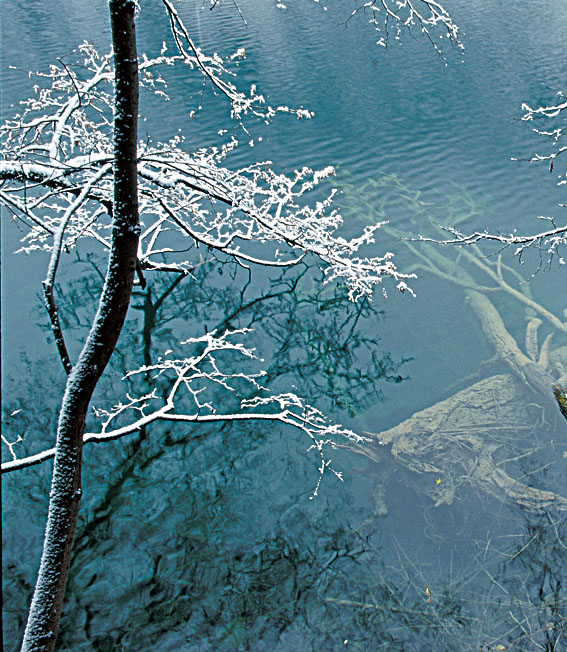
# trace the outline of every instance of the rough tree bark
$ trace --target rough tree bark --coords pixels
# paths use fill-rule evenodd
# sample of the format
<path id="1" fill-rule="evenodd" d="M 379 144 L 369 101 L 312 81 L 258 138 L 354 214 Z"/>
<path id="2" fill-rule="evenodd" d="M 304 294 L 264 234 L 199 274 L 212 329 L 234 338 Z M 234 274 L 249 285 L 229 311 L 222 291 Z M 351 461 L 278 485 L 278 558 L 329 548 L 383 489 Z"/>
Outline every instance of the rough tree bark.
<path id="1" fill-rule="evenodd" d="M 114 197 L 112 221 L 112 243 L 104 286 L 95 318 L 79 357 L 68 378 L 59 417 L 56 449 L 47 523 L 41 562 L 22 646 L 24 652 L 49 651 L 54 649 L 71 556 L 81 494 L 82 440 L 87 412 L 93 392 L 114 350 L 126 317 L 134 279 L 139 232 L 137 185 L 138 66 L 134 18 L 135 4 L 132 0 L 109 0 L 115 71 L 114 160 Z"/>

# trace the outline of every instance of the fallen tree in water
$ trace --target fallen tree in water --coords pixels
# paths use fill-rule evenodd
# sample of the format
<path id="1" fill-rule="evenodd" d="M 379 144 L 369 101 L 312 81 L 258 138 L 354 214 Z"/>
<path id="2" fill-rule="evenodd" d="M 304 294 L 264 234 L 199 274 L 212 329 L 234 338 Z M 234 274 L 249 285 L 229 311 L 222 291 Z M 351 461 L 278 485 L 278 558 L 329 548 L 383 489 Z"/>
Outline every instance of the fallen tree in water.
<path id="1" fill-rule="evenodd" d="M 387 209 L 376 197 L 394 188 L 396 196 L 409 202 L 414 216 L 424 218 L 418 226 L 415 219 L 406 232 L 389 226 L 382 227 L 410 248 L 415 264 L 408 271 L 424 276 L 429 273 L 463 289 L 465 303 L 476 315 L 483 333 L 495 355 L 473 375 L 463 379 L 458 385 L 466 387 L 448 398 L 414 414 L 398 425 L 383 432 L 366 432 L 372 443 L 354 445 L 357 451 L 373 461 L 383 458 L 378 446 L 390 445 L 393 456 L 408 470 L 421 474 L 436 474 L 435 483 L 429 477 L 420 489 L 432 497 L 436 505 L 453 502 L 460 485 L 471 484 L 478 490 L 529 509 L 567 509 L 565 487 L 556 491 L 537 487 L 523 466 L 537 453 L 539 464 L 541 455 L 552 465 L 567 456 L 567 442 L 556 440 L 567 412 L 566 384 L 567 380 L 567 323 L 532 297 L 530 289 L 514 268 L 506 266 L 499 253 L 490 258 L 475 245 L 442 248 L 411 236 L 415 229 L 436 228 L 418 194 L 411 193 L 396 177 L 386 177 L 378 181 L 371 180 L 361 192 L 347 185 L 343 187 L 347 199 L 355 205 L 356 215 L 372 222 L 385 220 Z M 497 307 L 497 295 L 507 295 L 519 308 L 514 314 L 516 327 L 518 322 L 517 313 L 526 320 L 525 341 L 521 344 L 511 335 Z M 547 332 L 540 346 L 538 340 L 539 328 L 544 324 Z M 385 513 L 382 495 L 377 504 L 377 513 Z"/>

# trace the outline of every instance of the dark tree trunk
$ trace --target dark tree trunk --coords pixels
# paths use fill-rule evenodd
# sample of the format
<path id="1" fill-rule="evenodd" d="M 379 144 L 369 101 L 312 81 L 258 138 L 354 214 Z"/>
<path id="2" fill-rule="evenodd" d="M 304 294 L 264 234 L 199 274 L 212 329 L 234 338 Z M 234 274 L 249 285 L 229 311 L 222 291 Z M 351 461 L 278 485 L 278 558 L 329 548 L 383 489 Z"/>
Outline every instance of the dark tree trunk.
<path id="1" fill-rule="evenodd" d="M 134 16 L 135 6 L 133 0 L 109 0 L 115 71 L 114 162 L 114 193 L 112 243 L 104 286 L 93 325 L 77 361 L 68 378 L 60 412 L 48 517 L 41 562 L 22 646 L 23 651 L 49 651 L 54 649 L 71 556 L 81 494 L 82 439 L 87 411 L 94 390 L 114 350 L 126 317 L 134 279 L 139 231 L 137 191 L 137 149 L 138 71 Z"/>

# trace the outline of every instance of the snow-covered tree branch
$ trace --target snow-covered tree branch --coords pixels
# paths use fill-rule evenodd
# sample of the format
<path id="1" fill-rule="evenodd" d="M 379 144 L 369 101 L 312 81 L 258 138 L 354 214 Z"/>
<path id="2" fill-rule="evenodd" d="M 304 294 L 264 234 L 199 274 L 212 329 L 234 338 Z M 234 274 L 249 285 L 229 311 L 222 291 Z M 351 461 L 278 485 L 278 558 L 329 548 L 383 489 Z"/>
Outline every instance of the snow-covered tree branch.
<path id="1" fill-rule="evenodd" d="M 180 343 L 193 354 L 177 359 L 170 349 L 153 364 L 143 366 L 128 373 L 127 377 L 149 375 L 151 385 L 156 385 L 148 394 L 134 397 L 126 394 L 125 400 L 108 409 L 93 408 L 96 419 L 100 425 L 99 431 L 85 432 L 82 443 L 111 441 L 137 432 L 141 429 L 159 421 L 207 424 L 248 420 L 274 422 L 300 430 L 309 438 L 309 450 L 318 452 L 320 476 L 328 470 L 340 478 L 340 473 L 333 469 L 325 452 L 327 448 L 333 449 L 338 436 L 359 443 L 365 439 L 352 431 L 331 422 L 318 410 L 293 393 L 271 394 L 262 383 L 266 371 L 224 371 L 228 361 L 230 369 L 245 368 L 240 360 L 260 362 L 253 350 L 243 345 L 241 338 L 248 333 L 246 329 L 219 334 L 212 332 Z M 12 460 L 2 465 L 2 473 L 35 465 L 54 457 L 56 449 L 51 448 L 20 459 L 11 448 Z M 165 389 L 157 390 L 157 381 Z M 322 478 L 320 477 L 315 488 L 315 494 Z"/>
<path id="2" fill-rule="evenodd" d="M 314 192 L 321 181 L 333 174 L 332 166 L 316 172 L 306 167 L 289 175 L 278 173 L 269 161 L 234 170 L 221 165 L 237 143 L 234 139 L 221 146 L 186 153 L 181 136 L 164 143 L 139 145 L 138 168 L 142 230 L 138 254 L 140 269 L 191 271 L 191 253 L 179 262 L 172 255 L 165 264 L 162 258 L 178 248 L 194 250 L 201 246 L 245 264 L 291 266 L 308 253 L 317 257 L 328 270 L 328 278 L 347 281 L 354 297 L 372 295 L 373 288 L 389 276 L 397 282 L 399 289 L 405 289 L 406 276 L 397 272 L 390 252 L 381 257 L 355 256 L 361 247 L 372 242 L 379 225 L 368 229 L 358 238 L 348 241 L 336 234 L 342 219 L 332 204 L 334 190 L 322 197 Z M 1 127 L 3 160 L 0 164 L 0 176 L 4 181 L 1 198 L 15 217 L 29 227 L 23 243 L 22 251 L 54 250 L 54 261 L 59 259 L 61 250 L 74 248 L 78 240 L 88 238 L 108 249 L 112 211 L 112 178 L 108 112 L 112 109 L 112 99 L 104 88 L 113 82 L 108 56 L 101 57 L 86 42 L 78 50 L 84 56 L 83 69 L 92 75 L 83 81 L 67 66 L 52 66 L 49 73 L 38 77 L 52 82 L 49 88 L 36 87 L 37 98 L 24 103 L 24 111 Z M 143 59 L 140 65 L 140 76 L 165 63 L 173 65 L 175 58 Z M 51 266 L 50 278 L 55 276 L 56 264 Z M 152 85 L 163 78 L 155 74 Z"/>
<path id="3" fill-rule="evenodd" d="M 555 257 L 561 266 L 566 262 L 564 250 L 567 243 L 567 225 L 564 217 L 538 215 L 537 219 L 545 224 L 544 228 L 533 234 L 519 234 L 515 231 L 511 233 L 493 232 L 489 230 L 467 234 L 455 228 L 443 225 L 442 229 L 454 236 L 450 239 L 440 240 L 421 238 L 422 240 L 442 244 L 470 245 L 482 241 L 495 243 L 501 248 L 514 247 L 514 253 L 522 263 L 523 253 L 530 248 L 539 250 L 541 264 L 550 264 Z M 528 161 L 533 162 L 544 162 L 548 164 L 550 173 L 557 173 L 557 185 L 561 187 L 567 185 L 567 171 L 556 170 L 557 160 L 563 160 L 567 147 L 565 140 L 567 132 L 565 126 L 567 118 L 567 101 L 563 92 L 559 91 L 557 103 L 539 106 L 534 108 L 525 103 L 522 106 L 523 114 L 521 120 L 532 124 L 537 123 L 538 127 L 533 127 L 533 131 L 549 144 L 546 152 L 534 154 Z M 559 208 L 565 210 L 567 204 L 561 202 Z M 545 121 L 545 125 L 540 128 L 539 121 Z"/>
<path id="4" fill-rule="evenodd" d="M 347 239 L 341 234 L 342 218 L 333 203 L 335 192 L 322 182 L 335 174 L 331 165 L 317 171 L 307 167 L 282 173 L 270 160 L 231 168 L 230 155 L 239 144 L 234 136 L 219 145 L 188 149 L 182 135 L 160 142 L 138 140 L 138 95 L 140 90 L 168 100 L 164 69 L 183 63 L 203 85 L 230 105 L 231 116 L 249 139 L 248 118 L 268 122 L 279 112 L 307 119 L 313 115 L 303 107 L 269 106 L 254 84 L 244 93 L 233 82 L 238 65 L 247 55 L 242 47 L 226 58 L 201 51 L 171 0 L 162 0 L 176 53 L 169 55 L 165 42 L 157 56 L 138 55 L 134 17 L 139 8 L 135 0 L 109 0 L 113 51 L 101 56 L 91 43 L 82 43 L 75 54 L 79 61 L 60 60 L 44 72 L 32 73 L 34 97 L 21 102 L 20 110 L 0 127 L 0 201 L 24 232 L 20 252 L 44 251 L 50 255 L 43 286 L 44 301 L 58 354 L 67 376 L 59 417 L 56 446 L 18 460 L 16 441 L 3 440 L 12 459 L 1 470 L 24 468 L 55 457 L 48 519 L 41 563 L 22 648 L 25 652 L 54 649 L 80 505 L 83 443 L 90 441 L 108 441 L 133 433 L 159 421 L 203 423 L 251 420 L 275 421 L 306 434 L 318 458 L 319 475 L 314 495 L 326 470 L 341 478 L 325 452 L 341 438 L 362 442 L 356 433 L 332 423 L 293 392 L 269 393 L 260 381 L 263 373 L 246 365 L 256 354 L 242 342 L 245 330 L 206 330 L 203 336 L 186 339 L 187 354 L 168 353 L 126 374 L 126 381 L 141 375 L 160 384 L 144 392 L 129 394 L 113 407 L 93 409 L 100 428 L 86 433 L 87 415 L 95 389 L 112 356 L 123 328 L 135 284 L 145 289 L 147 273 L 168 272 L 189 276 L 208 261 L 228 262 L 250 276 L 254 268 L 290 268 L 308 259 L 322 270 L 325 283 L 336 282 L 347 287 L 350 301 L 370 301 L 377 286 L 386 295 L 385 281 L 392 282 L 398 292 L 411 291 L 406 283 L 413 275 L 399 272 L 389 251 L 377 256 L 366 253 L 383 224 L 368 225 L 358 237 Z M 99 252 L 108 262 L 96 309 L 75 361 L 70 354 L 55 292 L 66 253 L 82 249 Z M 368 14 L 371 22 L 385 37 L 392 24 L 398 37 L 401 29 L 416 27 L 433 42 L 431 31 L 437 29 L 458 45 L 457 30 L 445 10 L 433 0 L 391 2 L 358 4 L 352 16 Z M 224 369 L 224 360 L 234 354 L 242 358 L 237 371 Z M 381 11 L 385 21 L 380 25 L 376 17 Z"/>
<path id="5" fill-rule="evenodd" d="M 349 16 L 345 22 L 350 22 L 354 17 L 364 20 L 374 28 L 378 34 L 377 44 L 387 48 L 390 39 L 400 40 L 403 31 L 417 31 L 427 38 L 437 53 L 443 56 L 442 49 L 433 37 L 445 38 L 463 52 L 464 47 L 459 38 L 459 29 L 445 8 L 439 3 L 433 0 L 356 0 Z M 283 0 L 276 0 L 276 5 L 284 10 L 292 2 Z M 322 5 L 324 11 L 328 10 L 325 0 L 313 0 Z M 219 0 L 211 0 L 211 4 L 216 4 Z"/>

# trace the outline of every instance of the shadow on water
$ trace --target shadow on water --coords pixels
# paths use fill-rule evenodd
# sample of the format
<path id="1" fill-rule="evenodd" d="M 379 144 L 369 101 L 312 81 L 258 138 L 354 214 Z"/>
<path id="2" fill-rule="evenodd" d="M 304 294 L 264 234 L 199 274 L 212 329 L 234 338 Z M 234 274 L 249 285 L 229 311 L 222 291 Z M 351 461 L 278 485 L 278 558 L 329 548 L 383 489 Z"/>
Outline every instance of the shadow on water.
<path id="1" fill-rule="evenodd" d="M 567 529 L 562 499 L 567 493 L 561 467 L 565 462 L 564 423 L 551 414 L 556 405 L 537 396 L 538 387 L 519 383 L 507 358 L 511 343 L 499 356 L 447 393 L 453 395 L 412 416 L 408 397 L 405 423 L 378 434 L 363 447 L 336 449 L 332 462 L 344 472 L 345 484 L 329 481 L 317 499 L 310 501 L 317 473 L 299 435 L 271 425 L 231 424 L 218 426 L 156 425 L 127 440 L 85 448 L 85 496 L 59 641 L 61 650 L 424 650 L 556 650 L 565 636 L 566 587 L 563 579 Z M 120 394 L 117 378 L 178 342 L 180 328 L 254 328 L 253 342 L 264 358 L 269 385 L 280 391 L 294 382 L 299 394 L 344 418 L 372 424 L 385 382 L 400 383 L 405 369 L 380 350 L 375 325 L 384 318 L 370 304 L 352 305 L 341 288 L 321 288 L 318 270 L 303 266 L 276 278 L 242 282 L 238 268 L 218 262 L 196 269 L 195 278 L 148 279 L 147 288 L 137 290 L 128 324 L 94 404 L 111 406 Z M 4 640 L 6 649 L 18 649 L 39 550 L 50 468 L 32 469 L 5 480 L 4 551 Z M 493 259 L 463 260 L 463 254 L 408 242 L 421 266 L 442 272 L 462 292 L 477 292 L 470 301 L 489 342 L 500 325 L 483 300 L 495 307 L 502 300 L 472 287 L 472 275 L 494 269 Z M 66 328 L 79 333 L 88 324 L 89 298 L 100 282 L 96 260 L 85 254 L 77 258 L 78 279 L 60 299 Z M 534 336 L 535 318 L 519 298 L 515 313 L 506 290 L 506 321 L 521 319 L 528 333 L 525 356 L 556 380 L 565 372 L 549 338 L 544 358 Z M 26 405 L 26 431 L 49 440 L 63 379 L 53 372 L 52 392 L 40 405 L 20 391 L 20 406 Z M 149 384 L 165 394 L 166 380 L 142 374 L 125 380 L 127 390 L 139 395 Z M 368 188 L 350 197 L 345 183 L 345 202 L 361 218 L 355 200 L 366 199 L 364 220 L 380 218 L 377 203 L 369 214 Z M 28 363 L 29 378 L 46 373 L 47 366 Z M 407 203 L 398 180 L 388 182 Z M 539 307 L 524 285 L 522 295 Z M 554 330 L 550 319 L 541 330 Z M 413 197 L 413 215 L 420 217 Z"/>
<path id="2" fill-rule="evenodd" d="M 60 637 L 60 649 L 146 649 L 150 645 L 163 649 L 197 640 L 208 641 L 212 649 L 238 649 L 283 632 L 301 617 L 318 581 L 335 562 L 329 558 L 321 567 L 322 557 L 353 558 L 362 550 L 356 534 L 346 531 L 341 517 L 327 522 L 324 514 L 337 508 L 331 501 L 308 501 L 317 479 L 316 461 L 305 454 L 306 442 L 280 426 L 235 424 L 215 427 L 157 426 L 119 443 L 85 449 L 85 497 Z M 253 328 L 253 343 L 264 358 L 268 386 L 281 390 L 295 383 L 295 391 L 331 411 L 352 415 L 381 397 L 383 382 L 401 383 L 400 364 L 379 351 L 378 337 L 363 324 L 378 321 L 381 316 L 367 301 L 356 305 L 348 300 L 347 289 L 321 285 L 321 271 L 302 264 L 278 277 L 243 281 L 238 267 L 218 261 L 196 268 L 193 277 L 149 278 L 146 288 L 136 290 L 130 318 L 94 402 L 100 408 L 113 406 L 125 390 L 141 396 L 148 387 L 166 395 L 168 380 L 145 373 L 119 381 L 127 371 L 178 345 L 180 328 L 186 332 L 204 325 L 210 329 Z M 15 650 L 25 618 L 41 536 L 40 526 L 48 492 L 49 463 L 44 468 L 5 479 L 5 645 Z M 64 378 L 54 370 L 48 382 L 49 365 L 27 363 L 30 393 L 41 383 L 45 393 L 39 405 L 19 387 L 19 406 L 6 404 L 5 434 L 8 439 L 23 427 L 16 410 L 25 405 L 26 433 L 19 455 L 50 443 Z M 91 254 L 78 254 L 72 272 L 75 278 L 58 297 L 64 328 L 80 339 L 94 307 L 91 298 L 102 281 L 97 260 Z M 317 527 L 307 540 L 296 519 Z M 33 523 L 25 533 L 14 525 L 24 516 Z M 26 538 L 26 556 L 22 558 L 21 534 Z"/>
<path id="3" fill-rule="evenodd" d="M 318 475 L 303 438 L 270 425 L 156 426 L 120 442 L 86 447 L 83 509 L 58 645 L 60 650 L 409 650 L 558 651 L 565 643 L 567 522 L 550 495 L 567 497 L 565 427 L 555 405 L 517 379 L 503 355 L 474 371 L 491 347 L 494 330 L 481 328 L 491 303 L 520 351 L 555 380 L 561 379 L 561 335 L 547 319 L 530 311 L 523 300 L 504 291 L 484 290 L 464 304 L 467 288 L 455 282 L 464 271 L 485 287 L 498 270 L 498 256 L 433 249 L 397 241 L 422 277 L 437 276 L 432 292 L 417 295 L 455 300 L 460 315 L 455 328 L 447 329 L 446 314 L 433 308 L 418 314 L 414 324 L 422 347 L 412 351 L 409 329 L 402 320 L 379 321 L 379 332 L 408 342 L 406 355 L 421 356 L 411 368 L 377 348 L 376 308 L 347 304 L 342 288 L 320 290 L 319 271 L 304 267 L 275 279 L 251 280 L 222 262 L 196 271 L 195 278 L 151 279 L 145 291 L 139 290 L 121 343 L 94 401 L 101 407 L 112 405 L 123 393 L 117 378 L 177 343 L 179 333 L 254 326 L 253 342 L 266 361 L 269 385 L 280 390 L 295 384 L 298 395 L 379 438 L 363 450 L 336 449 L 332 460 L 346 481 L 328 480 L 316 500 L 309 500 Z M 485 3 L 460 3 L 480 25 L 468 46 L 477 58 L 463 78 L 454 66 L 442 83 L 452 96 L 442 102 L 433 68 L 414 66 L 417 50 L 381 58 L 374 68 L 366 46 L 358 49 L 359 33 L 341 28 L 350 43 L 298 14 L 297 24 L 283 23 L 293 40 L 282 43 L 283 25 L 262 20 L 251 41 L 278 46 L 263 53 L 259 68 L 270 65 L 274 93 L 289 85 L 299 96 L 282 99 L 295 106 L 315 91 L 313 107 L 323 118 L 299 129 L 288 125 L 289 137 L 264 139 L 270 157 L 292 166 L 309 141 L 315 160 L 341 160 L 352 169 L 403 170 L 418 188 L 437 188 L 441 178 L 476 184 L 477 194 L 492 194 L 491 218 L 504 216 L 515 226 L 521 215 L 555 206 L 543 182 L 534 184 L 526 167 L 508 167 L 501 162 L 518 153 L 509 118 L 528 97 L 518 78 L 527 78 L 537 96 L 550 97 L 563 77 L 560 65 L 543 74 L 558 59 L 560 26 L 558 9 L 504 8 L 487 24 Z M 17 650 L 38 565 L 46 511 L 51 463 L 3 479 L 4 648 Z M 476 201 L 460 189 L 435 213 L 396 177 L 375 179 L 345 198 L 345 217 L 366 222 L 399 214 L 405 221 L 391 224 L 391 239 L 431 227 L 430 216 L 445 224 L 479 215 Z M 21 447 L 51 445 L 64 380 L 56 364 L 24 359 L 19 377 L 5 380 L 5 436 L 27 435 Z M 76 2 L 41 13 L 42 31 L 30 12 L 4 12 L 17 28 L 5 32 L 25 69 L 28 55 L 49 60 L 43 43 L 59 32 L 45 21 L 66 15 L 64 46 L 105 34 L 106 13 Z M 71 273 L 80 280 L 58 294 L 66 329 L 83 335 L 100 282 L 99 262 L 84 252 Z M 504 253 L 500 264 L 507 282 L 525 296 L 542 281 L 523 282 Z M 385 398 L 397 392 L 397 420 L 379 433 Z M 169 133 L 186 115 L 160 107 L 153 118 Z M 209 27 L 203 33 L 229 50 L 241 36 L 232 23 L 220 39 Z M 420 389 L 402 379 L 428 363 L 431 382 Z M 559 315 L 564 287 L 541 293 L 549 311 Z M 220 128 L 214 111 L 208 124 L 192 127 L 195 140 Z M 149 382 L 164 382 L 141 375 L 123 381 L 133 393 Z M 327 70 L 329 83 L 317 84 L 312 71 Z M 69 15 L 71 4 L 75 13 L 91 12 L 88 24 Z M 336 83 L 347 50 L 350 70 Z M 21 98 L 24 84 L 18 80 L 11 102 Z M 295 56 L 303 39 L 309 47 L 308 56 Z M 509 29 L 510 20 L 522 26 L 530 19 L 530 30 Z M 472 428 L 471 401 L 481 402 Z M 153 43 L 155 25 L 150 21 L 146 40 Z M 507 95 L 504 111 L 494 94 Z M 485 347 L 472 351 L 471 338 Z"/>

